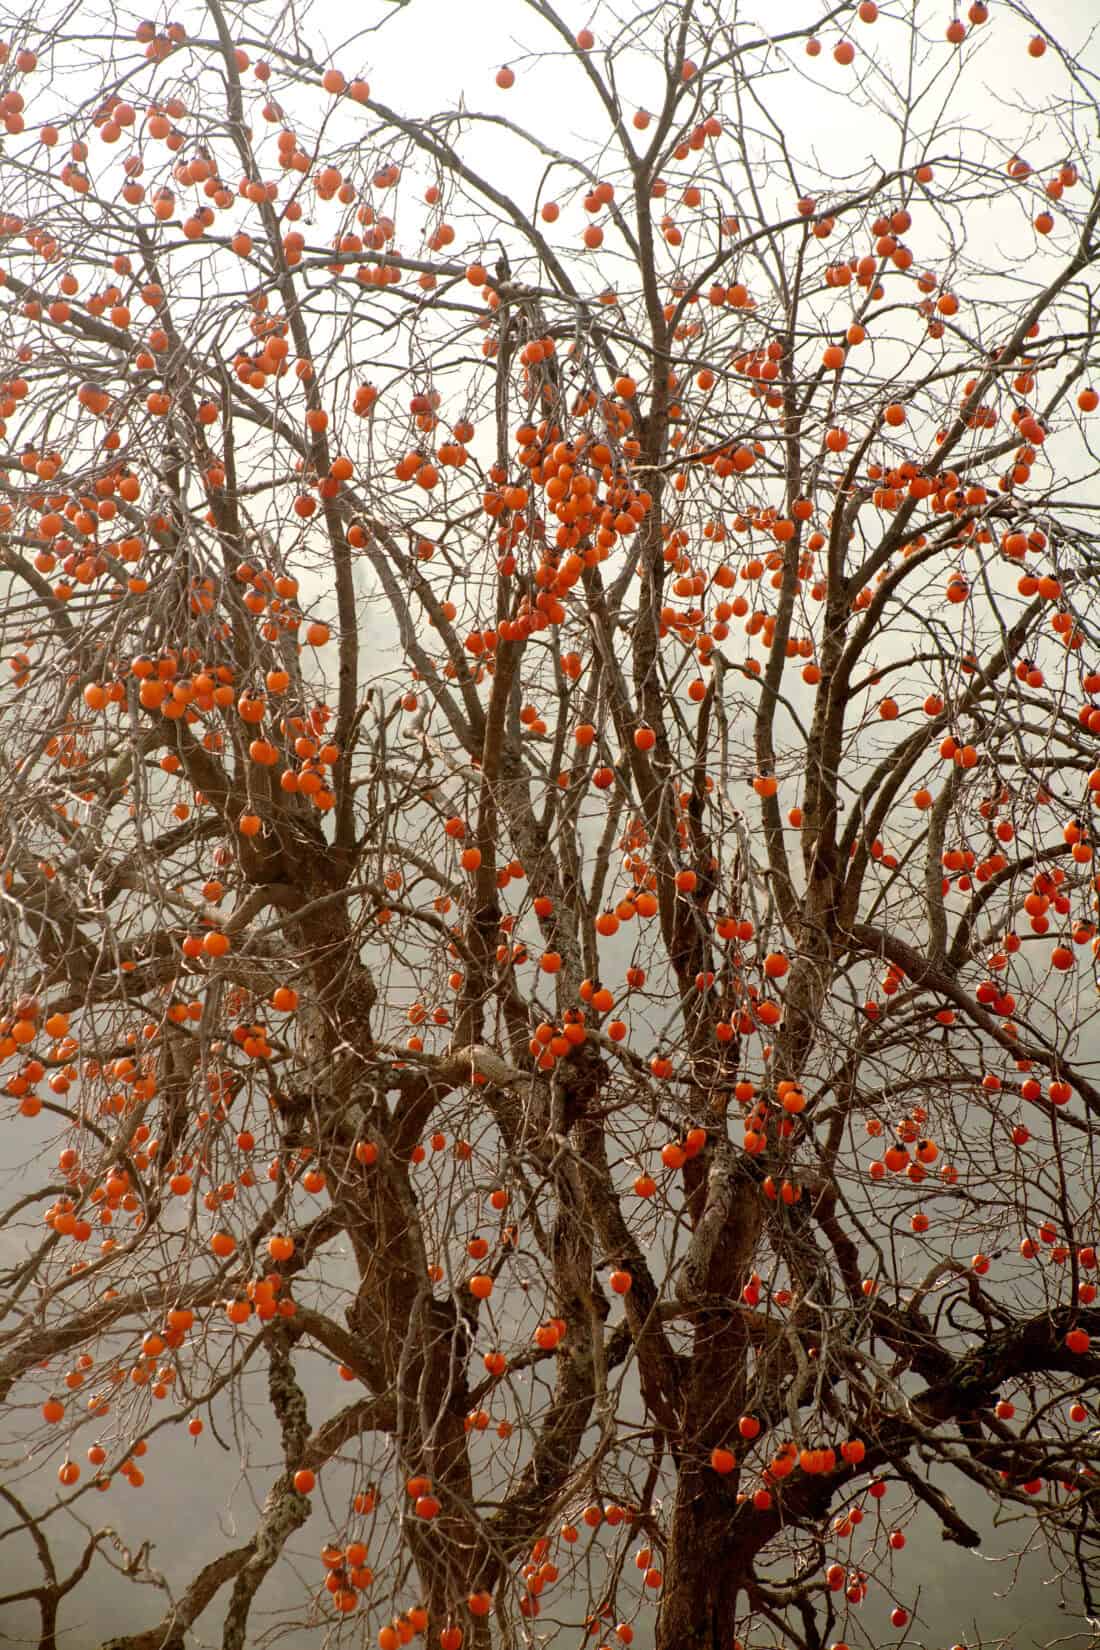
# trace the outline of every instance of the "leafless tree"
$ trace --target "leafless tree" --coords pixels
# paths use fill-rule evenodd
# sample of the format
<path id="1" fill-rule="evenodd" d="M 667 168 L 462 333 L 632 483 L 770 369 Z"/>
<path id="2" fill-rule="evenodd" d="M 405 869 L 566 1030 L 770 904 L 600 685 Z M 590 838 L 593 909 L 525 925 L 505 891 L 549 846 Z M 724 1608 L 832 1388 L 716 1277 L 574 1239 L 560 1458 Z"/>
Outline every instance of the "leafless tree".
<path id="1" fill-rule="evenodd" d="M 513 6 L 530 48 L 438 114 L 402 113 L 363 78 L 409 18 L 431 31 L 432 5 L 367 8 L 361 35 L 323 50 L 308 10 L 280 0 L 213 0 L 146 22 L 92 1 L 7 15 L 0 97 L 3 650 L 0 1041 L 7 1108 L 0 1314 L 4 1553 L 39 1566 L 0 1606 L 38 1605 L 41 1647 L 54 1646 L 112 1571 L 149 1591 L 149 1627 L 109 1637 L 113 1650 L 259 1642 L 514 1645 L 555 1636 L 693 1650 L 780 1643 L 806 1650 L 904 1635 L 920 1584 L 902 1552 L 911 1520 L 975 1548 L 989 1518 L 1017 1520 L 1016 1552 L 1048 1552 L 1078 1618 L 1097 1615 L 1097 1154 L 1095 801 L 1100 793 L 1096 410 L 1097 72 L 1012 0 L 939 18 L 905 0 L 839 5 L 801 21 L 707 0 L 599 8 L 580 33 L 544 0 Z M 225 1428 L 241 1442 L 256 1524 L 189 1574 L 148 1543 L 122 1481 L 205 1510 L 204 1453 Z M 301 1598 L 260 1632 L 253 1607 L 269 1575 L 298 1566 Z M 864 149 L 793 116 L 800 104 L 877 135 Z M 190 1431 L 189 1480 L 158 1483 L 159 1456 Z M 321 1505 L 332 1526 L 323 1552 L 297 1534 Z M 85 1533 L 71 1567 L 55 1545 L 74 1526 Z"/>

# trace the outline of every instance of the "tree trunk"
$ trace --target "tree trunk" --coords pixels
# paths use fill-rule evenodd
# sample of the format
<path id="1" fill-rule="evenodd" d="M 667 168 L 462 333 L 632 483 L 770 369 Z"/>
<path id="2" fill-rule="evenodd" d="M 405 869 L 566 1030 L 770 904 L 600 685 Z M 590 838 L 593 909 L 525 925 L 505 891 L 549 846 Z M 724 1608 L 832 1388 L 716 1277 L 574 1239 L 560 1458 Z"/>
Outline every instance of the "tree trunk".
<path id="1" fill-rule="evenodd" d="M 714 1473 L 706 1460 L 686 1461 L 681 1468 L 664 1571 L 664 1580 L 656 1637 L 656 1650 L 731 1650 L 736 1599 L 745 1578 L 737 1557 L 742 1538 L 735 1531 L 737 1473 L 724 1478 Z"/>

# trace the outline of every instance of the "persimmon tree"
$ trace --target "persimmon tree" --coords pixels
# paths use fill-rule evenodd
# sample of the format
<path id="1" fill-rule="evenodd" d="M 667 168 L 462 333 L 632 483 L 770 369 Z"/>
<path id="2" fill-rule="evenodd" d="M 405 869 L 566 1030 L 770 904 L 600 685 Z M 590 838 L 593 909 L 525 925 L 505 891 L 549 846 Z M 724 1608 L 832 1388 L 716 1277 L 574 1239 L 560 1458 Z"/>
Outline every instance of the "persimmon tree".
<path id="1" fill-rule="evenodd" d="M 782 14 L 679 0 L 573 18 L 528 0 L 451 105 L 433 114 L 386 86 L 387 43 L 433 8 L 367 9 L 364 33 L 340 46 L 294 6 L 210 0 L 167 17 L 49 6 L 5 19 L 0 206 L 3 626 L 0 1040 L 5 1126 L 0 1333 L 6 1609 L 35 1608 L 43 1647 L 88 1618 L 116 1650 L 255 1642 L 266 1590 L 301 1581 L 270 1627 L 304 1643 L 516 1644 L 553 1637 L 676 1647 L 871 1645 L 921 1628 L 907 1527 L 971 1548 L 1011 1519 L 1083 1613 L 1097 1613 L 1096 998 L 1100 693 L 1096 466 L 1098 217 L 1096 70 L 1015 3 L 938 16 L 896 0 Z M 211 1531 L 208 1558 L 186 1572 L 143 1542 L 142 1486 Z M 219 1541 L 217 1445 L 235 1450 L 256 1511 L 240 1540 Z M 93 1607 L 109 1568 L 142 1590 L 148 1625 L 123 1633 Z"/>

